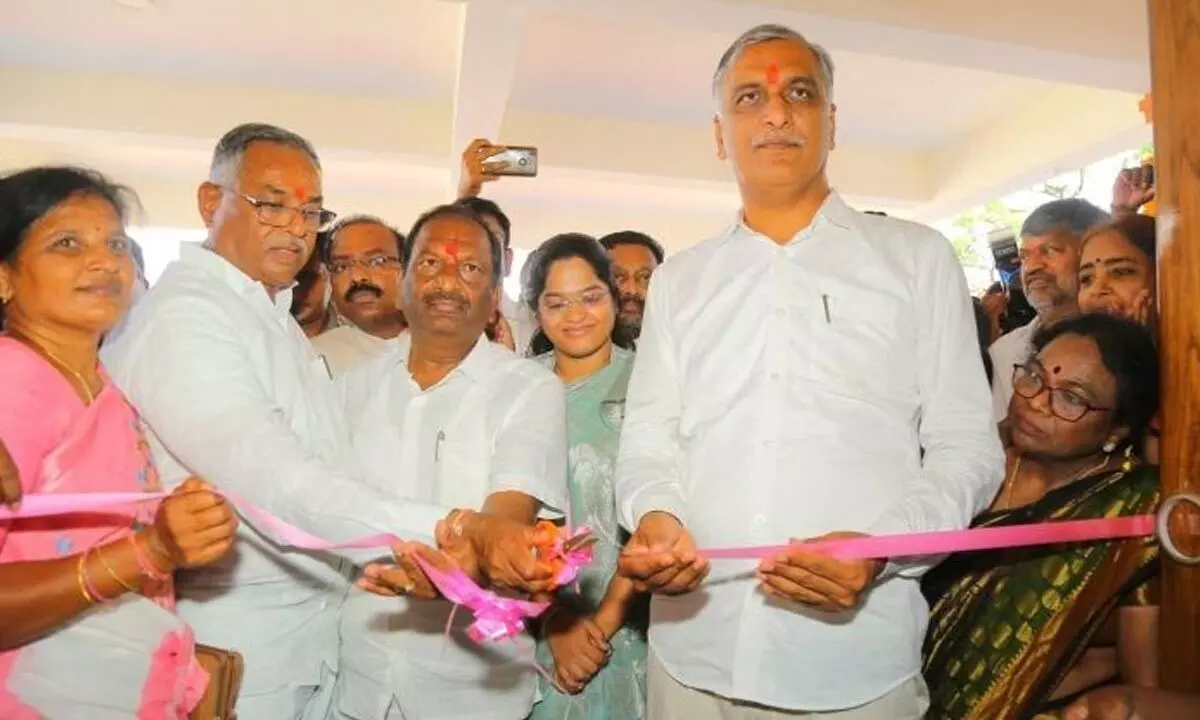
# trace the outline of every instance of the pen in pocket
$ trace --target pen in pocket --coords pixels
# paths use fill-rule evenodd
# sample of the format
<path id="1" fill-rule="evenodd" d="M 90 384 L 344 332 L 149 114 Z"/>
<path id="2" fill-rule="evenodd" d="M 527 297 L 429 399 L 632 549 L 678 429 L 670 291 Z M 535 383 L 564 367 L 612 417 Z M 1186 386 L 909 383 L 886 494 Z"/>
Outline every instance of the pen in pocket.
<path id="1" fill-rule="evenodd" d="M 822 300 L 824 311 L 825 318 L 827 322 L 827 324 L 831 324 L 831 318 L 829 298 L 827 294 L 822 294 Z"/>

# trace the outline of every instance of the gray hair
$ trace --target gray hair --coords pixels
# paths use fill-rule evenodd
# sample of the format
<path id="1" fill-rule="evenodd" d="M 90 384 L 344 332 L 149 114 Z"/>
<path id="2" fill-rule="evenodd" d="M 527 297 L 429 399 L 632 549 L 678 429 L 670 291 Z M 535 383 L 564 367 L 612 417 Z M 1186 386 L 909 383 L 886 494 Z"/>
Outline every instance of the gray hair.
<path id="1" fill-rule="evenodd" d="M 214 150 L 209 177 L 210 182 L 230 188 L 235 183 L 243 156 L 248 147 L 255 142 L 267 142 L 287 146 L 300 151 L 309 157 L 318 171 L 321 167 L 317 153 L 309 141 L 295 133 L 273 125 L 262 123 L 246 123 L 238 126 L 227 132 L 218 142 Z"/>
<path id="2" fill-rule="evenodd" d="M 1020 233 L 1022 238 L 1042 236 L 1057 231 L 1067 232 L 1080 237 L 1093 227 L 1110 220 L 1109 214 L 1088 201 L 1076 197 L 1048 202 L 1035 209 L 1026 219 L 1022 225 Z"/>
<path id="3" fill-rule="evenodd" d="M 834 87 L 834 64 L 832 58 L 826 49 L 819 45 L 810 42 L 801 34 L 785 26 L 777 24 L 762 24 L 752 28 L 744 33 L 731 44 L 721 57 L 712 79 L 712 92 L 714 99 L 719 98 L 720 89 L 731 65 L 736 62 L 747 47 L 775 40 L 786 40 L 809 48 L 816 60 L 818 78 L 829 99 L 832 100 Z"/>

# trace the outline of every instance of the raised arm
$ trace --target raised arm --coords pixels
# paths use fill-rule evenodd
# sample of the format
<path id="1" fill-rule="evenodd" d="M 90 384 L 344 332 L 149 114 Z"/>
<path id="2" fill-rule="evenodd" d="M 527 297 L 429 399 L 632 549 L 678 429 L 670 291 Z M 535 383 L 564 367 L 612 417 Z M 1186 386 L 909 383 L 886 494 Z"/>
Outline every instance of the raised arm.
<path id="1" fill-rule="evenodd" d="M 154 319 L 140 328 L 131 328 L 108 359 L 111 371 L 168 451 L 194 473 L 201 475 L 222 491 L 230 492 L 303 530 L 332 541 L 344 541 L 372 533 L 389 532 L 407 539 L 431 542 L 435 524 L 449 512 L 449 508 L 403 500 L 376 489 L 352 475 L 348 468 L 329 465 L 292 429 L 284 411 L 257 379 L 242 333 L 222 312 L 202 299 L 180 298 L 154 307 Z"/>

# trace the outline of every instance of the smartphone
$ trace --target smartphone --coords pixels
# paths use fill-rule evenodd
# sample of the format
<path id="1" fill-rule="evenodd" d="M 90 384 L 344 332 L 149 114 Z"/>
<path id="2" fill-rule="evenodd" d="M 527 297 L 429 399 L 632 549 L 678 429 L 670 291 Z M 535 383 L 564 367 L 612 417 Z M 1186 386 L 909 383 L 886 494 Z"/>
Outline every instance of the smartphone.
<path id="1" fill-rule="evenodd" d="M 1011 287 L 1011 279 L 1014 274 L 1019 274 L 1020 264 L 1020 256 L 1015 234 L 1011 229 L 1002 229 L 991 232 L 988 237 L 988 242 L 992 252 L 995 266 L 1006 287 Z"/>
<path id="2" fill-rule="evenodd" d="M 1008 228 L 991 232 L 988 237 L 996 268 L 1007 294 L 1008 302 L 1000 324 L 1003 334 L 1029 323 L 1036 316 L 1036 312 L 1029 303 L 1024 293 L 1021 278 L 1021 260 L 1015 233 Z"/>
<path id="3" fill-rule="evenodd" d="M 536 147 L 520 146 L 505 146 L 500 152 L 487 158 L 486 163 L 492 163 L 501 162 L 508 164 L 504 167 L 490 172 L 495 175 L 534 177 L 538 174 L 538 151 Z"/>

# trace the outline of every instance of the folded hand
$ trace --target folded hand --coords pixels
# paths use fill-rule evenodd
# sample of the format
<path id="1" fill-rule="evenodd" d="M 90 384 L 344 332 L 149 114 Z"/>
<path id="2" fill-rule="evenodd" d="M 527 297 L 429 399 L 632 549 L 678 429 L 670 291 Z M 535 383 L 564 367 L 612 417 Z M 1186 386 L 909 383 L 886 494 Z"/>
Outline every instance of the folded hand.
<path id="1" fill-rule="evenodd" d="M 879 560 L 842 560 L 808 549 L 806 542 L 794 540 L 789 549 L 761 562 L 756 571 L 762 592 L 769 596 L 783 598 L 829 612 L 840 612 L 856 608 L 884 566 Z M 836 532 L 814 539 L 810 542 L 827 541 L 864 537 L 862 533 Z"/>

